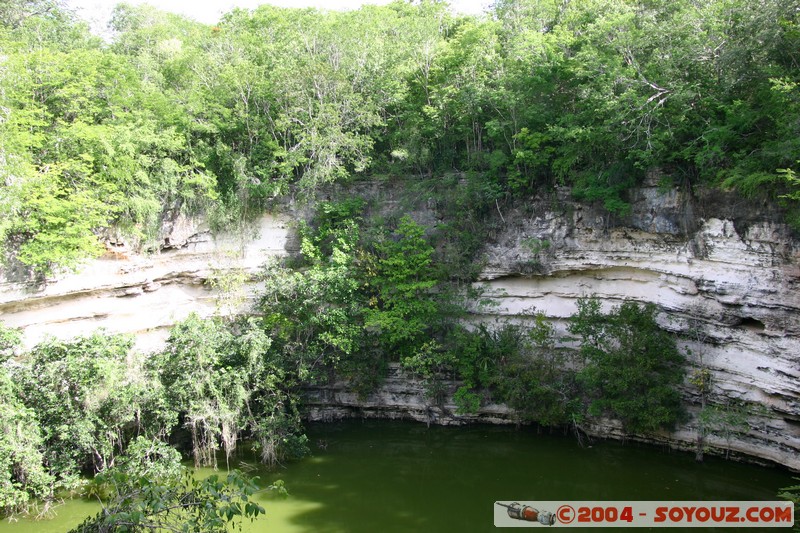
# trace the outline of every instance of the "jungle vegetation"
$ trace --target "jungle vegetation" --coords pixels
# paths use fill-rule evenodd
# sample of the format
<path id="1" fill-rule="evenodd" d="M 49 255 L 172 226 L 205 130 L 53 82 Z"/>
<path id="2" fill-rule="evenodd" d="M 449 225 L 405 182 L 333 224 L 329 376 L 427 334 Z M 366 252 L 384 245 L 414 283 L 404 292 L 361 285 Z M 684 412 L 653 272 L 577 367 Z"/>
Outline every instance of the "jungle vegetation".
<path id="1" fill-rule="evenodd" d="M 210 490 L 229 495 L 203 516 L 184 508 L 177 520 L 210 530 L 235 516 L 253 517 L 264 511 L 247 500 L 256 488 L 241 476 L 198 484 L 182 476 L 170 443 L 202 465 L 228 459 L 245 438 L 272 465 L 304 453 L 302 389 L 336 375 L 349 379 L 362 395 L 374 390 L 389 362 L 397 362 L 425 379 L 433 406 L 440 402 L 442 377 L 462 380 L 456 398 L 461 412 L 471 412 L 487 401 L 505 401 L 525 420 L 548 426 L 578 425 L 592 417 L 612 416 L 631 434 L 668 430 L 685 416 L 674 387 L 683 381 L 683 362 L 673 338 L 658 327 L 654 308 L 629 301 L 605 310 L 595 298 L 582 299 L 564 341 L 538 312 L 530 310 L 534 326 L 465 326 L 463 298 L 476 272 L 475 256 L 495 209 L 565 185 L 578 201 L 595 202 L 620 218 L 629 212 L 627 191 L 656 168 L 675 186 L 734 189 L 747 200 L 785 205 L 789 218 L 800 195 L 797 176 L 800 141 L 800 13 L 791 0 L 497 0 L 484 17 L 454 17 L 440 0 L 403 1 L 346 12 L 282 9 L 233 10 L 212 27 L 145 6 L 119 5 L 114 11 L 108 40 L 100 39 L 55 0 L 10 0 L 0 4 L 0 246 L 5 271 L 38 284 L 103 252 L 103 242 L 123 240 L 142 252 L 160 250 L 160 226 L 175 213 L 204 213 L 216 228 L 235 228 L 288 195 L 313 205 L 314 217 L 301 227 L 301 254 L 264 267 L 259 301 L 248 316 L 190 318 L 173 329 L 162 352 L 136 354 L 131 338 L 102 332 L 68 341 L 52 339 L 22 351 L 18 331 L 0 329 L 0 510 L 10 514 L 83 485 L 83 474 L 98 474 L 109 512 L 84 523 L 84 532 L 147 524 L 169 502 L 206 499 Z M 441 191 L 443 222 L 435 233 L 406 216 L 384 217 L 356 195 L 320 202 L 320 190 L 401 176 L 413 187 Z M 631 398 L 628 391 L 656 391 Z"/>
<path id="2" fill-rule="evenodd" d="M 684 409 L 675 387 L 683 381 L 684 361 L 673 336 L 657 327 L 654 308 L 627 301 L 606 314 L 596 298 L 583 299 L 569 326 L 581 351 L 563 348 L 542 313 L 532 314 L 534 328 L 507 325 L 470 327 L 464 322 L 463 294 L 433 260 L 434 248 L 426 241 L 422 227 L 406 216 L 391 225 L 368 225 L 359 214 L 364 202 L 350 201 L 320 205 L 318 215 L 303 230 L 301 255 L 264 266 L 259 300 L 249 315 L 203 318 L 193 315 L 173 328 L 162 351 L 145 355 L 134 351 L 132 337 L 101 332 L 67 341 L 50 338 L 23 352 L 18 331 L 2 327 L 0 334 L 5 362 L 0 368 L 2 399 L 0 446 L 0 495 L 4 512 L 25 511 L 35 502 L 50 501 L 71 489 L 112 498 L 107 511 L 85 525 L 87 532 L 137 520 L 144 525 L 171 502 L 207 498 L 207 487 L 175 474 L 180 456 L 167 442 L 201 465 L 227 464 L 243 441 L 271 466 L 307 453 L 302 421 L 304 388 L 336 378 L 347 379 L 358 393 L 366 396 L 379 385 L 391 361 L 424 379 L 431 408 L 445 410 L 442 383 L 455 379 L 463 383 L 455 395 L 459 413 L 473 412 L 489 401 L 506 403 L 515 409 L 520 420 L 548 426 L 577 426 L 597 415 L 618 418 L 629 434 L 667 430 L 683 419 Z M 261 509 L 246 505 L 253 489 L 247 480 L 234 476 L 224 493 L 230 495 L 211 516 L 179 515 L 185 519 L 218 522 L 226 517 L 257 516 Z M 99 475 L 87 488 L 83 475 Z"/>
<path id="3" fill-rule="evenodd" d="M 608 1 L 498 0 L 482 18 L 451 16 L 444 1 L 422 0 L 336 13 L 263 6 L 253 11 L 233 10 L 211 27 L 145 6 L 118 5 L 113 14 L 108 43 L 95 36 L 55 0 L 8 0 L 0 8 L 0 207 L 0 239 L 6 262 L 45 277 L 99 253 L 103 237 L 121 237 L 145 250 L 158 248 L 158 228 L 169 212 L 203 210 L 219 225 L 230 224 L 286 193 L 309 198 L 320 186 L 378 176 L 411 175 L 435 180 L 450 171 L 474 172 L 481 193 L 504 202 L 558 185 L 570 186 L 576 199 L 599 203 L 621 215 L 628 209 L 625 192 L 653 168 L 661 169 L 667 178 L 680 185 L 734 188 L 747 197 L 763 196 L 775 202 L 796 203 L 800 129 L 798 12 L 792 0 L 614 0 Z"/>

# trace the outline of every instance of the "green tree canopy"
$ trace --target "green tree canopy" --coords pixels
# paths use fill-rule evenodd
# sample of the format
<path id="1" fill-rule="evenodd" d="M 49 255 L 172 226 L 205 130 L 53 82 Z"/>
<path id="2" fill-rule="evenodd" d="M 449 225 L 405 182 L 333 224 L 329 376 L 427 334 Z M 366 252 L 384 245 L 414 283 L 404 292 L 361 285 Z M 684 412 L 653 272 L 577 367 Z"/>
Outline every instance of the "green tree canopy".
<path id="1" fill-rule="evenodd" d="M 586 364 L 579 372 L 577 378 L 589 394 L 589 412 L 594 416 L 609 415 L 620 420 L 626 430 L 632 433 L 649 432 L 672 428 L 684 415 L 680 394 L 676 387 L 683 382 L 685 356 L 676 347 L 675 338 L 659 327 L 656 321 L 656 309 L 654 305 L 627 301 L 607 313 L 601 311 L 601 302 L 596 298 L 578 299 L 578 312 L 570 318 L 569 332 L 577 335 L 580 341 L 580 352 Z"/>

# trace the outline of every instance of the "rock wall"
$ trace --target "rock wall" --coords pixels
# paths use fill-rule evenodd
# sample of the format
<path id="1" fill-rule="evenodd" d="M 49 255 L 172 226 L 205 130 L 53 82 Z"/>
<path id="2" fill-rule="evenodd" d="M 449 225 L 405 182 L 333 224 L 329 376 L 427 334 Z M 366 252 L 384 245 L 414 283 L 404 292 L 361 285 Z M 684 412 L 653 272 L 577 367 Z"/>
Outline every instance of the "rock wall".
<path id="1" fill-rule="evenodd" d="M 65 339 L 88 334 L 100 328 L 116 333 L 135 334 L 137 348 L 147 351 L 162 346 L 170 327 L 194 312 L 202 316 L 229 311 L 226 306 L 245 307 L 247 299 L 252 295 L 252 283 L 247 279 L 235 290 L 241 292 L 240 298 L 214 290 L 212 281 L 232 272 L 242 272 L 253 276 L 269 257 L 285 255 L 291 244 L 288 217 L 266 215 L 245 231 L 245 236 L 229 234 L 213 236 L 202 221 L 180 216 L 168 226 L 163 238 L 164 246 L 160 253 L 148 256 L 133 254 L 123 245 L 109 245 L 107 254 L 86 264 L 79 273 L 62 275 L 41 288 L 5 280 L 0 284 L 0 318 L 7 326 L 22 328 L 26 347 L 33 346 L 47 335 Z"/>
<path id="2" fill-rule="evenodd" d="M 478 413 L 467 415 L 457 415 L 453 395 L 461 383 L 451 380 L 442 380 L 439 386 L 444 398 L 444 402 L 434 402 L 428 397 L 424 383 L 415 376 L 404 371 L 398 363 L 390 363 L 386 379 L 378 390 L 364 398 L 360 398 L 349 386 L 347 382 L 341 380 L 330 384 L 310 388 L 305 391 L 306 418 L 313 421 L 330 421 L 345 418 L 354 418 L 407 419 L 429 424 L 446 425 L 462 425 L 472 423 L 511 424 L 516 423 L 513 412 L 506 406 L 501 404 L 483 405 Z"/>
<path id="3" fill-rule="evenodd" d="M 800 247 L 778 214 L 717 191 L 696 192 L 662 187 L 656 174 L 631 195 L 631 213 L 623 218 L 611 218 L 604 210 L 574 202 L 568 189 L 557 189 L 548 197 L 535 197 L 505 212 L 498 210 L 499 230 L 484 248 L 481 285 L 495 305 L 481 311 L 479 319 L 493 322 L 499 319 L 524 324 L 539 310 L 552 320 L 560 337 L 567 337 L 566 319 L 575 312 L 578 297 L 599 296 L 607 310 L 627 299 L 657 304 L 661 326 L 676 333 L 691 365 L 687 375 L 701 368 L 709 369 L 713 386 L 707 398 L 708 405 L 735 414 L 736 425 L 717 424 L 715 433 L 706 436 L 707 451 L 781 465 L 800 471 L 800 295 Z M 478 421 L 514 423 L 514 416 L 504 406 L 486 405 L 476 416 L 458 416 L 451 396 L 439 408 L 427 397 L 421 384 L 394 367 L 384 387 L 361 401 L 342 382 L 310 391 L 310 418 L 319 419 L 346 417 L 401 417 L 430 423 L 457 424 Z M 625 435 L 614 420 L 601 420 L 584 429 L 596 436 L 643 440 L 688 450 L 696 448 L 697 418 L 701 402 L 698 390 L 687 380 L 682 389 L 692 418 L 675 432 L 646 437 Z M 439 218 L 428 209 L 413 212 L 420 223 L 431 225 Z M 456 384 L 445 383 L 451 394 Z"/>
<path id="4" fill-rule="evenodd" d="M 721 409 L 745 406 L 742 417 L 748 429 L 733 428 L 708 437 L 708 444 L 717 450 L 763 459 L 800 470 L 800 280 L 798 244 L 787 227 L 764 213 L 737 206 L 735 198 L 709 193 L 697 197 L 674 189 L 664 191 L 653 178 L 633 195 L 632 213 L 623 220 L 611 220 L 601 211 L 571 202 L 568 191 L 556 191 L 555 200 L 534 200 L 523 209 L 504 215 L 507 223 L 494 242 L 487 245 L 483 280 L 496 306 L 490 313 L 523 323 L 535 308 L 555 321 L 559 334 L 566 335 L 566 318 L 575 312 L 577 298 L 595 295 L 609 308 L 628 299 L 657 304 L 661 326 L 678 334 L 694 370 L 705 366 L 711 373 L 713 389 L 708 401 Z M 697 425 L 694 419 L 675 433 L 650 439 L 689 449 L 694 447 Z M 694 416 L 701 402 L 696 388 L 687 382 L 683 390 Z M 596 434 L 621 437 L 620 427 L 608 421 L 591 428 Z"/>
<path id="5" fill-rule="evenodd" d="M 565 319 L 574 312 L 577 298 L 596 294 L 609 307 L 628 299 L 657 304 L 661 326 L 678 333 L 694 368 L 709 368 L 714 386 L 708 402 L 723 407 L 735 401 L 764 407 L 747 415 L 747 430 L 707 438 L 711 448 L 800 469 L 800 271 L 800 246 L 787 227 L 759 206 L 738 204 L 736 199 L 717 193 L 695 194 L 682 190 L 661 188 L 654 177 L 632 195 L 632 213 L 623 219 L 611 219 L 603 210 L 572 202 L 568 190 L 554 190 L 551 196 L 534 198 L 498 214 L 500 228 L 484 248 L 482 282 L 497 305 L 479 319 L 526 322 L 535 308 L 553 319 L 560 334 L 566 334 Z M 109 246 L 109 254 L 87 265 L 79 274 L 67 275 L 36 289 L 7 281 L 0 283 L 0 318 L 8 325 L 22 328 L 29 347 L 48 334 L 66 338 L 100 329 L 136 334 L 139 348 L 147 350 L 162 345 L 169 327 L 193 311 L 205 315 L 223 311 L 226 305 L 244 307 L 254 285 L 241 286 L 242 301 L 226 301 L 208 282 L 228 272 L 254 273 L 266 259 L 296 250 L 289 216 L 264 216 L 249 237 L 226 235 L 213 237 L 201 222 L 180 217 L 168 225 L 162 253 L 147 257 L 128 254 L 123 247 Z M 394 368 L 384 388 L 362 402 L 342 382 L 310 392 L 310 417 L 323 419 L 352 416 L 406 417 L 433 423 L 513 422 L 513 415 L 503 406 L 487 406 L 475 417 L 458 417 L 450 400 L 441 408 L 432 407 L 419 382 Z M 693 449 L 697 430 L 695 418 L 675 432 L 647 439 L 681 448 Z M 434 226 L 439 219 L 432 201 L 413 213 L 420 222 Z M 620 429 L 610 420 L 587 429 L 598 435 L 621 437 Z M 695 415 L 701 403 L 696 389 L 687 381 L 683 392 Z M 383 185 L 366 184 L 363 191 L 394 202 Z"/>

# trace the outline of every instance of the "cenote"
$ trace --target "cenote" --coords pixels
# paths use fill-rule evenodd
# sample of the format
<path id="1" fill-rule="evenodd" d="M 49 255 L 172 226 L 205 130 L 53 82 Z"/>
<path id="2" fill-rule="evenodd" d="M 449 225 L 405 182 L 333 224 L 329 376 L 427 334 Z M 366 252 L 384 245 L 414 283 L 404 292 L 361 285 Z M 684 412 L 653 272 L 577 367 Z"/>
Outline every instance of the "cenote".
<path id="1" fill-rule="evenodd" d="M 792 484 L 792 474 L 782 469 L 761 467 L 711 458 L 696 464 L 692 454 L 673 452 L 652 446 L 597 440 L 583 446 L 572 437 L 538 432 L 533 428 L 518 429 L 494 426 L 430 427 L 414 422 L 353 420 L 328 424 L 312 424 L 307 428 L 312 455 L 272 472 L 259 472 L 263 484 L 282 478 L 291 496 L 278 500 L 265 493 L 258 496 L 268 515 L 243 526 L 246 532 L 285 532 L 354 533 L 427 531 L 434 532 L 493 531 L 493 505 L 495 501 L 578 500 L 775 500 L 779 488 Z M 0 532 L 62 533 L 99 508 L 95 502 L 72 500 L 59 507 L 57 516 L 49 520 L 0 523 Z M 241 448 L 237 466 L 251 470 L 256 464 Z"/>

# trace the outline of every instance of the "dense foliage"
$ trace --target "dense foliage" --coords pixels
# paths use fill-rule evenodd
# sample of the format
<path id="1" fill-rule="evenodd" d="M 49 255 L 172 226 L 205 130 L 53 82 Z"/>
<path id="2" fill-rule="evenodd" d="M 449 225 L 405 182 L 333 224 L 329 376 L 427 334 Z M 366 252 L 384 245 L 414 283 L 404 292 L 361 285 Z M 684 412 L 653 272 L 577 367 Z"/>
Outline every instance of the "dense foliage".
<path id="1" fill-rule="evenodd" d="M 531 326 L 466 324 L 459 300 L 471 286 L 490 218 L 504 222 L 500 204 L 568 185 L 576 199 L 599 203 L 620 217 L 628 213 L 627 191 L 653 169 L 686 186 L 730 187 L 792 206 L 798 202 L 800 13 L 790 0 L 574 0 L 498 0 L 484 17 L 454 17 L 440 1 L 399 2 L 342 13 L 268 7 L 232 11 L 211 27 L 145 6 L 119 5 L 114 12 L 109 43 L 93 36 L 54 0 L 9 0 L 0 5 L 0 238 L 5 272 L 38 282 L 103 252 L 103 243 L 125 241 L 144 251 L 161 247 L 160 227 L 182 213 L 204 212 L 215 228 L 237 226 L 284 194 L 315 201 L 313 216 L 300 227 L 300 254 L 263 266 L 258 300 L 248 317 L 189 318 L 173 328 L 163 350 L 148 356 L 134 352 L 132 338 L 100 332 L 68 341 L 49 339 L 23 353 L 18 332 L 0 328 L 0 512 L 10 513 L 82 485 L 81 474 L 99 474 L 89 489 L 107 497 L 107 511 L 83 524 L 84 532 L 117 527 L 219 529 L 236 516 L 255 517 L 263 511 L 248 500 L 255 487 L 235 474 L 226 481 L 182 478 L 173 445 L 198 465 L 215 465 L 246 439 L 270 465 L 305 453 L 301 397 L 305 386 L 343 377 L 363 396 L 374 390 L 392 361 L 424 379 L 433 408 L 443 408 L 444 383 L 454 377 L 463 384 L 454 394 L 460 412 L 473 412 L 489 401 L 507 403 L 522 420 L 556 427 L 606 415 L 618 419 L 629 433 L 646 433 L 670 428 L 684 416 L 676 388 L 683 379 L 683 361 L 672 337 L 658 327 L 655 307 L 626 302 L 606 313 L 595 299 L 581 300 L 569 325 L 577 353 L 538 312 L 529 314 Z M 320 201 L 319 187 L 365 178 L 390 180 L 404 174 L 409 195 L 433 203 L 441 219 L 435 231 L 406 216 L 387 214 L 354 195 L 345 201 Z M 530 241 L 531 255 L 544 253 L 550 243 Z"/>
<path id="2" fill-rule="evenodd" d="M 546 426 L 557 426 L 573 422 L 581 413 L 581 401 L 580 392 L 576 386 L 574 372 L 567 366 L 571 359 L 566 351 L 557 347 L 552 325 L 546 321 L 542 313 L 534 313 L 532 317 L 533 327 L 527 328 L 511 324 L 504 324 L 492 329 L 483 324 L 473 330 L 460 329 L 454 337 L 453 350 L 454 367 L 463 384 L 456 392 L 455 399 L 461 412 L 475 412 L 486 401 L 502 402 L 513 409 L 520 421 L 530 421 Z"/>
<path id="3" fill-rule="evenodd" d="M 558 184 L 571 185 L 576 198 L 600 202 L 618 215 L 627 212 L 626 191 L 650 169 L 660 168 L 681 184 L 733 187 L 748 195 L 763 194 L 793 204 L 800 134 L 798 13 L 792 0 L 598 1 L 501 0 L 483 17 L 454 17 L 440 1 L 402 2 L 341 13 L 264 7 L 228 12 L 216 26 L 206 26 L 144 6 L 119 5 L 113 14 L 110 43 L 102 42 L 51 0 L 9 0 L 0 7 L 0 46 L 3 50 L 0 84 L 0 237 L 8 266 L 32 270 L 41 278 L 101 252 L 100 240 L 123 237 L 142 248 L 158 247 L 160 222 L 184 210 L 206 210 L 217 224 L 234 224 L 267 200 L 293 189 L 307 196 L 322 184 L 378 174 L 440 175 L 451 170 L 475 171 L 480 189 L 495 201 Z"/>
<path id="4" fill-rule="evenodd" d="M 429 354 L 424 358 L 405 362 L 407 367 L 427 377 L 449 372 L 464 383 L 453 396 L 461 412 L 474 412 L 487 401 L 501 402 L 511 407 L 519 418 L 546 426 L 568 425 L 607 416 L 622 422 L 625 432 L 644 434 L 672 428 L 686 416 L 678 387 L 682 384 L 685 371 L 685 357 L 677 348 L 675 338 L 656 324 L 654 306 L 628 301 L 607 313 L 602 312 L 600 301 L 595 298 L 578 299 L 578 311 L 570 318 L 569 331 L 577 336 L 578 351 L 571 350 L 555 337 L 554 328 L 541 313 L 532 313 L 530 326 L 523 327 L 506 323 L 491 329 L 484 324 L 470 330 L 457 326 L 445 342 L 450 351 Z"/>
<path id="5" fill-rule="evenodd" d="M 157 482 L 148 477 L 132 478 L 120 470 L 114 477 L 115 493 L 102 512 L 72 529 L 69 533 L 111 533 L 123 531 L 164 531 L 173 532 L 200 531 L 212 533 L 225 533 L 231 530 L 231 525 L 237 523 L 234 519 L 248 518 L 252 520 L 265 512 L 261 506 L 249 499 L 258 488 L 249 480 L 241 476 L 235 471 L 231 472 L 222 480 L 216 474 L 202 480 L 196 479 L 186 470 L 180 479 Z M 109 479 L 110 473 L 102 476 Z"/>
<path id="6" fill-rule="evenodd" d="M 317 215 L 302 231 L 301 255 L 265 265 L 260 297 L 251 315 L 226 319 L 191 316 L 173 328 L 162 351 L 143 357 L 133 351 L 130 337 L 97 333 L 67 341 L 48 339 L 21 355 L 17 331 L 0 329 L 4 355 L 1 422 L 7 430 L 0 439 L 0 464 L 5 465 L 0 491 L 4 511 L 24 510 L 33 498 L 50 499 L 61 489 L 81 487 L 80 473 L 101 474 L 84 490 L 111 498 L 110 511 L 85 525 L 93 531 L 105 524 L 148 520 L 169 502 L 200 498 L 206 488 L 187 477 L 180 483 L 170 463 L 180 455 L 164 443 L 171 442 L 201 465 L 215 466 L 223 454 L 227 462 L 243 438 L 271 465 L 305 453 L 302 417 L 303 388 L 335 378 L 346 378 L 362 396 L 372 392 L 384 376 L 388 362 L 398 362 L 425 380 L 432 409 L 444 409 L 447 379 L 457 378 L 463 384 L 454 394 L 460 413 L 474 412 L 487 402 L 504 402 L 514 409 L 519 419 L 547 426 L 578 425 L 589 417 L 612 415 L 631 433 L 646 433 L 673 426 L 683 412 L 676 386 L 682 381 L 682 360 L 672 337 L 657 327 L 654 308 L 629 302 L 605 314 L 596 299 L 581 300 L 569 329 L 580 338 L 579 357 L 555 337 L 554 328 L 540 312 L 532 314 L 530 328 L 509 324 L 468 326 L 448 277 L 433 265 L 434 251 L 419 224 L 404 216 L 390 225 L 370 214 L 363 200 L 319 204 Z M 220 513 L 201 520 L 222 520 Z"/>
<path id="7" fill-rule="evenodd" d="M 658 326 L 655 319 L 655 306 L 651 304 L 641 305 L 631 301 L 627 301 L 606 315 L 601 310 L 601 302 L 595 298 L 577 300 L 578 311 L 572 318 L 569 330 L 580 338 L 580 354 L 587 363 L 578 373 L 578 380 L 583 383 L 591 399 L 588 410 L 595 415 L 608 414 L 621 421 L 626 430 L 633 432 L 650 432 L 674 426 L 683 416 L 682 398 L 676 388 L 683 382 L 685 358 L 676 346 L 674 338 Z"/>
<path id="8" fill-rule="evenodd" d="M 122 531 L 167 531 L 174 532 L 197 531 L 222 533 L 230 531 L 232 526 L 245 517 L 252 520 L 265 513 L 264 509 L 250 498 L 259 490 L 253 481 L 234 469 L 223 478 L 215 474 L 198 481 L 180 462 L 180 454 L 172 448 L 160 442 L 139 437 L 130 447 L 120 464 L 97 475 L 92 482 L 92 487 L 103 503 L 103 510 L 73 529 L 70 533 L 108 533 Z M 286 493 L 279 481 L 269 489 Z"/>
<path id="9" fill-rule="evenodd" d="M 271 337 L 282 352 L 292 357 L 299 366 L 297 375 L 305 382 L 324 380 L 331 367 L 350 379 L 362 395 L 372 391 L 383 376 L 388 361 L 412 357 L 434 348 L 436 335 L 448 318 L 443 301 L 443 285 L 432 261 L 433 249 L 424 237 L 424 229 L 409 217 L 402 217 L 395 226 L 372 224 L 368 230 L 361 215 L 365 205 L 363 201 L 353 200 L 339 203 L 321 203 L 313 226 L 304 230 L 300 265 L 270 264 L 264 273 L 265 290 L 257 309 Z"/>

